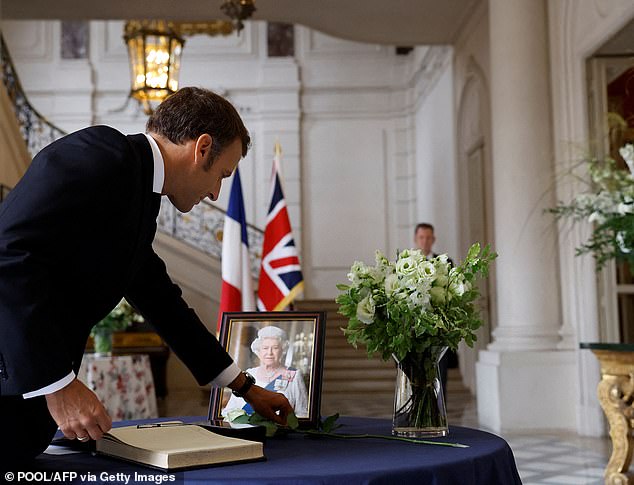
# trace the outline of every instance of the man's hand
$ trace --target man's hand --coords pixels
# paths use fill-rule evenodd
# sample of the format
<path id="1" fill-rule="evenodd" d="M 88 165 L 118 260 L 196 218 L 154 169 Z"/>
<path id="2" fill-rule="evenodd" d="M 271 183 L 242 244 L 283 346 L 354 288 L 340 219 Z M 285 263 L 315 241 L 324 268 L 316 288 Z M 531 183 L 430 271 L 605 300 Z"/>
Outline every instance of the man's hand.
<path id="1" fill-rule="evenodd" d="M 76 378 L 67 386 L 55 392 L 45 396 L 50 414 L 60 428 L 66 438 L 73 439 L 77 438 L 83 441 L 88 438 L 95 440 L 101 438 L 103 434 L 111 429 L 112 421 L 106 410 L 95 394 Z"/>
<path id="2" fill-rule="evenodd" d="M 253 385 L 246 394 L 244 398 L 253 408 L 260 415 L 281 425 L 287 425 L 287 415 L 294 410 L 293 409 L 287 399 L 283 394 L 270 391 L 256 385 Z"/>

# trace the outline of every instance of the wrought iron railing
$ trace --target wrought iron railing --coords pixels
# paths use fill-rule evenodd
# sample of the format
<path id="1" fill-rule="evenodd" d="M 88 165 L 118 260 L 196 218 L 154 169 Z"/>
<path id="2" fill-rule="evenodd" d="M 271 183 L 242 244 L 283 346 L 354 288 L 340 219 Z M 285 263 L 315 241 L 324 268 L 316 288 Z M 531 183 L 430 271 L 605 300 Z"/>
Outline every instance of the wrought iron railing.
<path id="1" fill-rule="evenodd" d="M 0 35 L 0 60 L 2 72 L 2 79 L 9 97 L 12 102 L 22 135 L 26 143 L 29 153 L 33 156 L 38 153 L 41 149 L 55 140 L 65 135 L 65 131 L 52 124 L 33 107 L 28 100 L 21 85 L 15 68 L 13 64 L 3 37 Z"/>
<path id="2" fill-rule="evenodd" d="M 157 224 L 160 231 L 188 244 L 216 258 L 221 259 L 223 229 L 226 212 L 204 200 L 189 212 L 184 214 L 178 211 L 167 199 L 163 197 Z M 247 234 L 249 246 L 251 273 L 256 279 L 259 275 L 261 260 L 261 250 L 263 242 L 263 231 L 247 223 Z"/>
<path id="3" fill-rule="evenodd" d="M 187 214 L 182 214 L 169 203 L 164 198 L 158 220 L 158 230 L 218 259 L 222 256 L 222 231 L 226 212 L 206 201 L 204 201 Z M 2 79 L 13 105 L 22 135 L 32 156 L 38 152 L 45 146 L 67 133 L 48 121 L 32 106 L 24 92 L 2 36 L 0 36 L 0 59 Z M 249 224 L 247 228 L 252 275 L 257 278 L 259 274 L 263 236 L 262 230 Z M 0 203 L 11 189 L 0 184 Z"/>

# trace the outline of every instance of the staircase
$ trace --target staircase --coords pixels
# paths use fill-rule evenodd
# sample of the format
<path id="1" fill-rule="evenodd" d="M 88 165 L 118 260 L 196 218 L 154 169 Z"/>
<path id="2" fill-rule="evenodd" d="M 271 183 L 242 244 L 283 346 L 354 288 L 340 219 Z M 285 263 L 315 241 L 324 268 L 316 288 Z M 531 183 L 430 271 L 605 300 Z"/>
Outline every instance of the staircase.
<path id="1" fill-rule="evenodd" d="M 391 417 L 396 373 L 394 362 L 383 362 L 379 357 L 368 358 L 364 347 L 356 349 L 348 343 L 341 328 L 346 326 L 347 320 L 337 313 L 338 306 L 333 300 L 304 300 L 295 302 L 296 309 L 303 311 L 323 311 L 327 312 L 321 406 L 321 415 L 326 416 L 333 414 L 381 417 Z"/>

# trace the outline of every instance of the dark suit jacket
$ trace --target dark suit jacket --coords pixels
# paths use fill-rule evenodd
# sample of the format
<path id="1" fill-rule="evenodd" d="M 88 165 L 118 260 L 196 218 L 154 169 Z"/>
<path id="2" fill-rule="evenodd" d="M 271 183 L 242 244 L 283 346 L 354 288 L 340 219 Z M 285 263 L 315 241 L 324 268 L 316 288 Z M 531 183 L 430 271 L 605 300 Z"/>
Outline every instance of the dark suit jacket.
<path id="1" fill-rule="evenodd" d="M 192 372 L 200 384 L 208 383 L 231 363 L 231 359 L 182 299 L 180 289 L 170 281 L 164 264 L 151 248 L 161 196 L 152 192 L 153 160 L 149 142 L 143 134 L 126 136 L 109 127 L 96 126 L 73 133 L 49 145 L 35 157 L 25 175 L 0 206 L 0 395 L 23 394 L 53 383 L 79 367 L 90 329 L 112 309 L 123 296 L 143 314 Z"/>

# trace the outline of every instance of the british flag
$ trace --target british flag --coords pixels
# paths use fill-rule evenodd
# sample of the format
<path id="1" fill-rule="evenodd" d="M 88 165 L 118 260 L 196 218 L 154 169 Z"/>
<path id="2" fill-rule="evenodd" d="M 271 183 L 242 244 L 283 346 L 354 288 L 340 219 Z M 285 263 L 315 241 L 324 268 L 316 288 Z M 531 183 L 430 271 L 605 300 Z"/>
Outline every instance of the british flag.
<path id="1" fill-rule="evenodd" d="M 287 307 L 303 289 L 303 280 L 298 253 L 293 237 L 280 177 L 280 165 L 281 151 L 276 144 L 276 152 L 273 164 L 271 201 L 267 217 L 264 237 L 262 258 L 258 289 L 258 298 L 257 305 L 259 311 L 280 311 Z"/>

